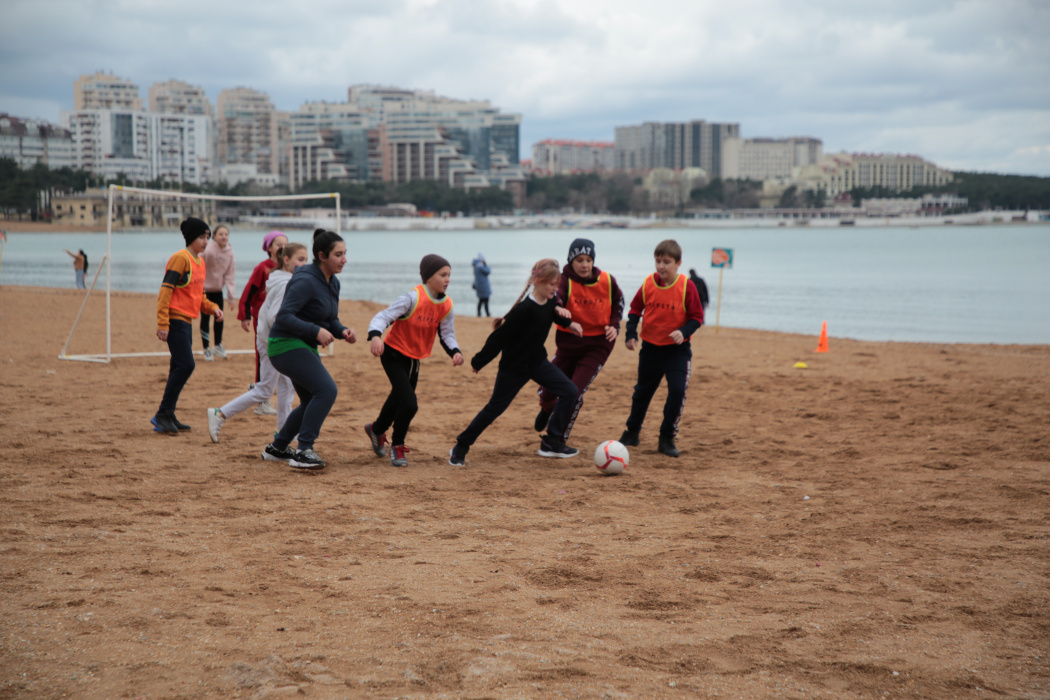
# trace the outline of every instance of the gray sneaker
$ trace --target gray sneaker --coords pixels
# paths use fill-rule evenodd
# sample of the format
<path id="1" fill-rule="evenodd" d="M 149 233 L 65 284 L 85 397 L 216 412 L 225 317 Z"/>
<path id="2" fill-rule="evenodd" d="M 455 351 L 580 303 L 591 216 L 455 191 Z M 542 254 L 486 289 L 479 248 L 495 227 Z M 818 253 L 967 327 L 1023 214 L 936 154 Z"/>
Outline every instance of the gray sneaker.
<path id="1" fill-rule="evenodd" d="M 203 360 L 209 362 L 213 361 L 213 354 L 210 347 L 203 350 Z"/>
<path id="2" fill-rule="evenodd" d="M 314 470 L 323 469 L 326 465 L 325 461 L 311 448 L 297 450 L 289 462 L 290 465 L 297 468 L 307 470 Z"/>
<path id="3" fill-rule="evenodd" d="M 258 415 L 276 415 L 277 413 L 276 409 L 272 405 L 269 401 L 265 401 L 260 403 L 255 407 L 254 412 Z"/>
<path id="4" fill-rule="evenodd" d="M 377 435 L 372 428 L 374 424 L 370 422 L 364 426 L 364 430 L 369 438 L 374 452 L 378 457 L 383 457 L 387 455 L 387 448 L 386 444 L 387 440 L 385 432 Z"/>
<path id="5" fill-rule="evenodd" d="M 218 408 L 207 408 L 208 422 L 208 429 L 210 437 L 213 443 L 218 443 L 220 431 L 226 420 L 223 416 Z"/>
<path id="6" fill-rule="evenodd" d="M 214 356 L 220 359 L 227 359 L 227 354 L 225 350 L 222 345 L 216 345 L 214 348 Z"/>

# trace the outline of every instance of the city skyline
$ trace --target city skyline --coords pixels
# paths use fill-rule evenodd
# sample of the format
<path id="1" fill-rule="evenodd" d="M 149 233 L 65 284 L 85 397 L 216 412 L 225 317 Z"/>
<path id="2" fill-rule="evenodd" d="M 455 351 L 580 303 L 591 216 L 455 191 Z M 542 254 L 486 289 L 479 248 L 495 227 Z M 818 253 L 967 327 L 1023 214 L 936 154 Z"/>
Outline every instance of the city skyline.
<path id="1" fill-rule="evenodd" d="M 144 102 L 151 84 L 176 78 L 203 87 L 213 106 L 221 89 L 245 86 L 269 94 L 278 110 L 295 111 L 306 101 L 344 102 L 350 84 L 375 84 L 433 91 L 457 99 L 485 99 L 505 112 L 522 113 L 520 158 L 529 158 L 532 144 L 545 138 L 612 141 L 616 126 L 697 119 L 740 123 L 742 138 L 812 136 L 824 141 L 825 151 L 915 153 L 950 169 L 1050 176 L 1050 51 L 1040 35 L 1050 23 L 1050 5 L 1022 0 L 908 3 L 891 0 L 860 8 L 822 1 L 789 6 L 770 1 L 684 6 L 660 0 L 642 9 L 622 0 L 561 6 L 538 1 L 405 0 L 380 7 L 321 1 L 296 14 L 287 14 L 287 5 L 267 2 L 210 4 L 189 0 L 174 10 L 165 6 L 125 7 L 109 0 L 90 3 L 8 0 L 0 12 L 0 111 L 59 124 L 59 111 L 73 108 L 73 81 L 101 69 L 139 84 Z"/>

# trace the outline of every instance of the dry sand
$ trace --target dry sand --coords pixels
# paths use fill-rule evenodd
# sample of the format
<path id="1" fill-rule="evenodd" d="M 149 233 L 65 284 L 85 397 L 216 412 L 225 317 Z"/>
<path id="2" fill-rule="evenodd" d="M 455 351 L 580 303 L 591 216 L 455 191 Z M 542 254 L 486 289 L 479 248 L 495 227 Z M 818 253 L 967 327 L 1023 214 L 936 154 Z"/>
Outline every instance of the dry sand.
<path id="1" fill-rule="evenodd" d="M 476 376 L 438 356 L 424 362 L 406 470 L 374 457 L 363 432 L 389 388 L 366 344 L 343 345 L 326 361 L 342 392 L 316 447 L 331 465 L 320 473 L 301 473 L 259 458 L 275 420 L 248 412 L 228 421 L 218 445 L 207 437 L 205 409 L 235 397 L 253 377 L 249 355 L 197 365 L 177 412 L 194 430 L 173 438 L 149 430 L 168 370 L 166 357 L 119 359 L 108 365 L 56 360 L 82 298 L 74 291 L 0 286 L 0 495 L 0 698 L 368 697 L 523 697 L 1050 698 L 1050 347 L 855 342 L 832 338 L 830 354 L 814 354 L 816 337 L 705 327 L 694 341 L 694 370 L 679 440 L 684 455 L 672 460 L 655 452 L 655 409 L 624 476 L 600 476 L 588 455 L 600 440 L 618 437 L 629 406 L 636 356 L 619 345 L 593 387 L 570 442 L 582 450 L 575 460 L 536 457 L 535 396 L 527 389 L 471 451 L 465 469 L 447 465 L 447 450 L 491 392 L 495 366 Z M 154 337 L 152 295 L 114 294 L 114 352 L 165 349 Z M 101 352 L 103 300 L 91 301 L 69 352 Z M 468 355 L 480 348 L 489 328 L 484 320 L 461 316 L 456 331 Z M 376 304 L 344 302 L 342 319 L 363 334 Z M 227 323 L 227 347 L 250 349 L 249 336 Z"/>

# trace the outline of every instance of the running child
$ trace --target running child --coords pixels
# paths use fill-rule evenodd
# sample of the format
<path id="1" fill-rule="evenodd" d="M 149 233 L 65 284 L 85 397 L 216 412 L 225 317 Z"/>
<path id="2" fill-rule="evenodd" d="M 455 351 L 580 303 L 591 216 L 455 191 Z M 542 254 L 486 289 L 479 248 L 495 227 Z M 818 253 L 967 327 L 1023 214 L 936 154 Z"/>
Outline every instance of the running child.
<path id="1" fill-rule="evenodd" d="M 269 400 L 276 388 L 277 399 L 276 424 L 278 432 L 284 424 L 292 408 L 294 389 L 291 379 L 275 370 L 267 355 L 267 347 L 270 330 L 283 301 L 286 288 L 295 270 L 310 261 L 305 245 L 298 243 L 288 243 L 283 247 L 278 256 L 282 263 L 281 267 L 270 273 L 266 285 L 266 299 L 257 312 L 258 328 L 256 339 L 256 349 L 260 356 L 260 380 L 248 391 L 221 407 L 208 409 L 208 427 L 211 440 L 217 443 L 221 428 L 227 420 L 250 407 Z"/>
<path id="2" fill-rule="evenodd" d="M 247 333 L 250 325 L 256 332 L 255 372 L 254 384 L 261 380 L 261 362 L 258 350 L 257 316 L 259 308 L 265 300 L 267 279 L 271 271 L 279 267 L 278 252 L 288 241 L 286 236 L 280 231 L 271 231 L 264 238 L 262 249 L 269 256 L 255 267 L 241 295 L 238 314 L 242 329 Z M 274 415 L 276 411 L 267 399 L 256 406 L 255 413 L 262 415 Z"/>
<path id="3" fill-rule="evenodd" d="M 584 400 L 584 395 L 603 367 L 615 344 L 624 308 L 623 295 L 614 277 L 594 266 L 595 246 L 591 240 L 578 238 L 570 245 L 567 264 L 563 269 L 556 299 L 582 327 L 584 335 L 577 337 L 561 327 L 555 332 L 556 350 L 552 364 L 566 374 L 578 389 L 579 395 L 564 430 L 564 440 L 568 439 Z M 540 409 L 534 424 L 535 431 L 543 432 L 556 405 L 556 395 L 545 387 L 539 391 Z"/>
<path id="4" fill-rule="evenodd" d="M 151 420 L 155 431 L 175 435 L 181 430 L 190 430 L 190 426 L 179 421 L 175 411 L 180 393 L 195 369 L 192 347 L 192 321 L 201 313 L 212 315 L 220 322 L 224 316 L 222 310 L 204 297 L 203 289 L 207 266 L 201 257 L 210 236 L 210 229 L 204 221 L 191 217 L 182 222 L 180 228 L 187 246 L 171 256 L 167 263 L 157 303 L 157 338 L 167 343 L 171 357 L 165 390 L 158 410 Z"/>
<path id="5" fill-rule="evenodd" d="M 688 277 L 678 272 L 682 257 L 681 247 L 674 239 L 659 242 L 654 252 L 656 273 L 647 276 L 631 303 L 626 328 L 626 347 L 633 352 L 639 345 L 637 327 L 640 319 L 642 324 L 637 384 L 634 389 L 631 412 L 619 441 L 628 446 L 639 446 L 639 436 L 650 402 L 663 377 L 667 378 L 668 390 L 658 442 L 658 452 L 677 458 L 680 453 L 674 442 L 683 410 L 691 367 L 690 337 L 703 325 L 704 311 L 696 287 Z"/>
<path id="6" fill-rule="evenodd" d="M 393 431 L 389 454 L 391 465 L 397 467 L 407 466 L 405 439 L 411 422 L 418 409 L 415 391 L 418 380 L 421 360 L 430 357 L 436 335 L 440 338 L 441 346 L 452 359 L 453 366 L 460 366 L 465 362 L 455 339 L 453 302 L 446 294 L 452 270 L 447 259 L 435 254 L 428 254 L 420 261 L 420 275 L 423 282 L 411 291 L 398 297 L 392 305 L 376 314 L 369 324 L 368 335 L 372 355 L 379 358 L 391 384 L 391 390 L 376 420 L 363 426 L 375 453 L 379 458 L 387 454 L 385 431 L 392 425 Z M 389 326 L 390 330 L 384 343 L 382 334 Z"/>
<path id="7" fill-rule="evenodd" d="M 457 440 L 450 451 L 449 464 L 463 467 L 467 452 L 483 431 L 507 409 L 514 398 L 530 379 L 551 389 L 559 400 L 547 427 L 547 434 L 541 440 L 539 456 L 567 459 L 578 454 L 578 450 L 565 445 L 564 432 L 579 393 L 574 384 L 547 359 L 545 343 L 552 323 L 568 328 L 578 336 L 583 335 L 580 323 L 572 322 L 570 313 L 557 305 L 554 299 L 561 276 L 557 260 L 545 259 L 535 263 L 524 291 L 506 316 L 493 322 L 494 329 L 481 350 L 470 361 L 475 374 L 502 352 L 491 398 Z"/>
<path id="8" fill-rule="evenodd" d="M 235 267 L 234 252 L 229 240 L 229 229 L 224 225 L 218 225 L 215 230 L 203 254 L 207 269 L 207 274 L 204 286 L 205 297 L 223 309 L 223 288 L 232 305 L 235 280 Z M 227 359 L 227 354 L 222 345 L 224 323 L 220 321 L 214 322 L 214 352 L 210 346 L 211 337 L 208 316 L 202 316 L 200 323 L 200 328 L 203 350 L 203 360 L 212 362 L 213 356 L 222 359 Z"/>

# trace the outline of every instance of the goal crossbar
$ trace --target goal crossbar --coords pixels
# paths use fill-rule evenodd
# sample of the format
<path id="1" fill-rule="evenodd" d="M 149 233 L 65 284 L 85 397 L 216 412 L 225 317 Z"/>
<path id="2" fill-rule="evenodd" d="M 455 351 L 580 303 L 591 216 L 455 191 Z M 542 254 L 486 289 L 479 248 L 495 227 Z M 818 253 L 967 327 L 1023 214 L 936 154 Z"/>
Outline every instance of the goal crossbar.
<path id="1" fill-rule="evenodd" d="M 109 184 L 108 189 L 106 252 L 86 293 L 62 350 L 57 358 L 61 360 L 108 363 L 114 358 L 154 357 L 167 356 L 169 352 L 146 352 L 112 353 L 112 316 L 111 293 L 112 245 L 114 198 L 116 191 L 160 196 L 177 199 L 189 199 L 219 201 L 283 201 L 334 198 L 336 206 L 335 233 L 341 233 L 341 195 L 337 192 L 308 194 L 246 196 L 197 194 Z M 104 353 L 68 354 L 70 344 L 92 293 L 103 270 L 105 268 L 106 328 L 106 349 Z M 227 354 L 252 354 L 255 350 L 228 350 Z"/>

